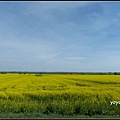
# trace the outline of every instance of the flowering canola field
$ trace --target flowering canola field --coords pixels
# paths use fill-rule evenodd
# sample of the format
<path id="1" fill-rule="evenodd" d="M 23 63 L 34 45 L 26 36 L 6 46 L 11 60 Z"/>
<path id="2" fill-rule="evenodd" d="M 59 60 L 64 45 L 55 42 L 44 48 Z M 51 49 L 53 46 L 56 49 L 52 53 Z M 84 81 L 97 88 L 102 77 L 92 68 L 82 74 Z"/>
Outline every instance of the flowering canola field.
<path id="1" fill-rule="evenodd" d="M 75 75 L 61 74 L 44 74 L 39 76 L 35 76 L 35 74 L 0 74 L 0 114 L 3 113 L 30 113 L 31 115 L 34 113 L 52 114 L 71 115 L 86 115 L 90 116 L 95 115 L 105 115 L 120 116 L 120 103 L 119 105 L 120 97 L 120 75 Z M 118 101 L 118 105 L 114 104 L 110 105 L 111 100 L 112 101 Z"/>

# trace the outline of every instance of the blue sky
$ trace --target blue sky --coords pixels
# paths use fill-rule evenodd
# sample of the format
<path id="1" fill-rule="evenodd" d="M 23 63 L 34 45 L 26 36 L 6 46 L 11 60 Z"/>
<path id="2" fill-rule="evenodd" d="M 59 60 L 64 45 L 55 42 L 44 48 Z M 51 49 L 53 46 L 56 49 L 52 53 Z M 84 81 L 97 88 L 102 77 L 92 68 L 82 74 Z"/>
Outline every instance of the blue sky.
<path id="1" fill-rule="evenodd" d="M 0 64 L 0 71 L 48 71 L 52 72 L 59 71 L 57 72 L 65 71 L 72 72 L 70 71 L 81 72 L 113 72 L 120 71 L 120 2 L 94 2 L 80 1 L 78 2 L 0 2 Z"/>

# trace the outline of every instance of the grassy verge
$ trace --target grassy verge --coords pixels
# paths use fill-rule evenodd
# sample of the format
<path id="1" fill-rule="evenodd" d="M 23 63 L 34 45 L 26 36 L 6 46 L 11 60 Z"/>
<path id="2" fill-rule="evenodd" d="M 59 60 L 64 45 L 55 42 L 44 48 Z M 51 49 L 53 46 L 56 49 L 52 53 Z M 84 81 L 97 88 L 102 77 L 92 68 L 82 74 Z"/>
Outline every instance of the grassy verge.
<path id="1" fill-rule="evenodd" d="M 36 113 L 0 113 L 0 118 L 25 118 L 23 119 L 28 118 L 41 118 L 39 119 L 44 118 L 79 118 L 77 119 L 82 118 L 120 118 L 120 116 L 116 115 L 118 116 L 116 116 L 112 115 L 114 116 L 100 115 L 95 115 L 91 116 L 85 115 L 78 115 L 80 114 L 76 115 L 77 114 L 73 115 L 68 115 L 54 114 L 50 114 Z"/>

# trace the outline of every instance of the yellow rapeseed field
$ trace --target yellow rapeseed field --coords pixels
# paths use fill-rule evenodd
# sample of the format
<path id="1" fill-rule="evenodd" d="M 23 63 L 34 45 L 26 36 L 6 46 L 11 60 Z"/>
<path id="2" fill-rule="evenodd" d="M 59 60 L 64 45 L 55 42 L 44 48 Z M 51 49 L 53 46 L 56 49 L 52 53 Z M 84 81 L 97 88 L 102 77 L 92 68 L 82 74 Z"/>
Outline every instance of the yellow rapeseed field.
<path id="1" fill-rule="evenodd" d="M 71 115 L 79 114 L 80 115 L 90 115 L 88 116 L 97 115 L 107 115 L 120 116 L 120 103 L 119 105 L 120 99 L 120 75 L 80 75 L 72 74 L 74 75 L 64 74 L 42 74 L 38 76 L 34 74 L 11 74 L 7 73 L 9 74 L 0 74 L 0 113 L 30 113 L 31 115 L 34 113 L 52 114 Z M 115 101 L 119 103 L 110 105 L 111 101 Z"/>

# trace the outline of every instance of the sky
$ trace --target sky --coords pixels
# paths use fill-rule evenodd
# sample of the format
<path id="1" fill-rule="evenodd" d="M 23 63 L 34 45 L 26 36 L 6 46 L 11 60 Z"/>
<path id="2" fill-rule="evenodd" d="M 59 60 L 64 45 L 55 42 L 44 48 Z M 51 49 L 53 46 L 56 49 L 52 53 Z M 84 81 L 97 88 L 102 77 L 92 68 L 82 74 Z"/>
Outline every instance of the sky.
<path id="1" fill-rule="evenodd" d="M 51 1 L 49 2 L 41 1 L 21 2 L 14 1 L 12 2 L 0 2 L 0 71 L 23 71 L 60 72 L 120 72 L 120 2 L 100 2 L 76 1 L 68 2 L 70 1 L 62 2 L 63 1 L 55 2 Z"/>

